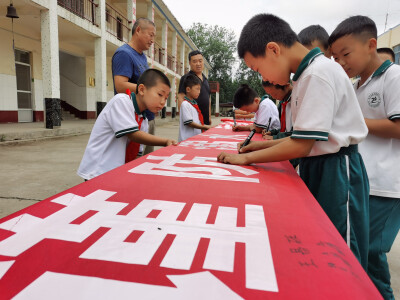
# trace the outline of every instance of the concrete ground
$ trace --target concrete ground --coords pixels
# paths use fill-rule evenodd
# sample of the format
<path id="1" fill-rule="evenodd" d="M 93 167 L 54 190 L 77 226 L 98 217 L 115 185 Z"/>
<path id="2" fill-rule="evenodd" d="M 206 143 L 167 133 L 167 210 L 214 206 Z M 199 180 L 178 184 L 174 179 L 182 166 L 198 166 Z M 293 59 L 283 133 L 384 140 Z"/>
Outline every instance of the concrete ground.
<path id="1" fill-rule="evenodd" d="M 65 190 L 82 182 L 82 178 L 76 175 L 76 172 L 84 152 L 89 136 L 90 131 L 93 121 L 65 121 L 61 127 L 50 132 L 43 129 L 42 123 L 11 124 L 0 124 L 0 137 L 10 142 L 0 142 L 0 218 L 8 215 Z M 396 298 L 400 299 L 400 235 L 398 235 L 390 253 L 388 257 L 392 278 L 392 285 Z M 156 135 L 178 139 L 179 124 L 177 120 L 165 119 L 156 121 Z M 220 119 L 214 118 L 212 124 L 217 124 Z M 57 135 L 55 131 L 59 131 L 58 138 L 53 138 Z"/>

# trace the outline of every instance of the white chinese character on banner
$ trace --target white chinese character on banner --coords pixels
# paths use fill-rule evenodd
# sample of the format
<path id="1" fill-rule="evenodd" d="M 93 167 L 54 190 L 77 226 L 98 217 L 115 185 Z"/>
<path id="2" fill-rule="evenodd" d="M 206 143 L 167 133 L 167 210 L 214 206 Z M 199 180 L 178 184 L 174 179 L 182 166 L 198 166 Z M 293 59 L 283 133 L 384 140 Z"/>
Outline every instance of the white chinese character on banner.
<path id="1" fill-rule="evenodd" d="M 0 228 L 16 233 L 0 242 L 0 255 L 17 256 L 44 239 L 56 239 L 81 243 L 101 227 L 111 228 L 79 256 L 83 259 L 89 259 L 141 265 L 148 265 L 167 236 L 174 235 L 175 237 L 162 260 L 160 267 L 183 270 L 190 270 L 202 238 L 210 239 L 203 264 L 202 269 L 230 272 L 234 272 L 235 258 L 245 262 L 245 278 L 246 288 L 267 291 L 278 291 L 263 207 L 259 205 L 244 205 L 245 227 L 237 226 L 238 208 L 219 206 L 214 224 L 206 223 L 213 205 L 193 203 L 185 220 L 177 220 L 187 203 L 146 199 L 142 201 L 126 215 L 117 214 L 129 204 L 124 202 L 106 201 L 116 193 L 102 190 L 98 190 L 83 198 L 73 194 L 67 194 L 52 200 L 52 202 L 62 204 L 64 208 L 43 219 L 28 214 L 24 214 L 0 224 Z M 246 256 L 238 258 L 235 254 L 236 243 L 244 243 Z M 74 224 L 73 221 L 89 212 L 97 212 L 79 224 Z M 135 233 L 140 233 L 135 241 L 129 241 L 128 237 Z M 149 217 L 153 211 L 159 212 L 155 217 Z"/>
<path id="2" fill-rule="evenodd" d="M 160 161 L 159 163 L 155 163 L 147 161 L 133 168 L 129 172 L 137 174 L 157 175 L 166 176 L 179 177 L 194 178 L 212 180 L 219 180 L 238 181 L 259 183 L 259 178 L 248 177 L 260 173 L 247 167 L 218 163 L 216 157 L 195 157 L 191 160 L 183 160 L 184 154 L 174 154 L 170 156 L 157 156 L 151 155 L 145 156 L 146 160 Z M 244 175 L 246 176 L 235 176 L 232 174 L 232 170 Z M 199 167 L 191 166 L 186 167 L 177 165 L 199 165 Z"/>
<path id="3" fill-rule="evenodd" d="M 202 150 L 203 149 L 208 149 L 227 150 L 237 150 L 237 142 L 223 141 L 211 141 L 213 142 L 194 140 L 186 140 L 181 142 L 178 146 L 183 147 L 190 147 L 190 148 Z"/>
<path id="4" fill-rule="evenodd" d="M 203 136 L 207 137 L 211 139 L 230 139 L 240 141 L 242 141 L 246 139 L 247 135 L 240 134 L 232 135 L 213 134 L 206 134 L 204 133 L 200 135 Z"/>

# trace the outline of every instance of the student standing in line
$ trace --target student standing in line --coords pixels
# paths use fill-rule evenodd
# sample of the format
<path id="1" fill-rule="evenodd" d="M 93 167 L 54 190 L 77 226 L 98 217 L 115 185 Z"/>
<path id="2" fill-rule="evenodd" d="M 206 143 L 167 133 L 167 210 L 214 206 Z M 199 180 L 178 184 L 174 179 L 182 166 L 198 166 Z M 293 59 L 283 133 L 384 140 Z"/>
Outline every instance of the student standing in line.
<path id="1" fill-rule="evenodd" d="M 386 255 L 390 250 L 400 228 L 400 174 L 398 168 L 400 164 L 400 68 L 389 60 L 383 61 L 377 52 L 377 29 L 375 23 L 369 18 L 365 16 L 354 16 L 345 20 L 338 25 L 331 35 L 329 41 L 334 59 L 343 67 L 350 79 L 359 74 L 360 78 L 354 83 L 354 88 L 369 131 L 367 138 L 361 143 L 359 147 L 365 163 L 370 183 L 369 205 L 370 221 L 368 268 L 368 274 L 382 295 L 386 299 L 394 299 L 393 291 L 390 285 L 390 273 Z"/>
<path id="2" fill-rule="evenodd" d="M 255 163 L 261 163 L 287 160 L 300 157 L 300 176 L 344 239 L 363 267 L 367 269 L 368 253 L 368 238 L 369 230 L 368 201 L 369 187 L 367 175 L 362 158 L 358 151 L 358 145 L 367 135 L 367 128 L 353 88 L 346 74 L 340 66 L 328 58 L 317 48 L 310 51 L 299 42 L 297 36 L 286 22 L 272 14 L 259 14 L 250 19 L 243 29 L 238 44 L 238 54 L 251 69 L 260 73 L 265 81 L 282 85 L 288 84 L 291 73 L 295 73 L 293 78 L 292 109 L 293 132 L 291 136 L 282 139 L 262 141 L 254 141 L 240 150 L 240 154 L 227 153 L 223 152 L 217 156 L 219 162 L 244 165 Z M 243 143 L 238 143 L 239 150 Z"/>

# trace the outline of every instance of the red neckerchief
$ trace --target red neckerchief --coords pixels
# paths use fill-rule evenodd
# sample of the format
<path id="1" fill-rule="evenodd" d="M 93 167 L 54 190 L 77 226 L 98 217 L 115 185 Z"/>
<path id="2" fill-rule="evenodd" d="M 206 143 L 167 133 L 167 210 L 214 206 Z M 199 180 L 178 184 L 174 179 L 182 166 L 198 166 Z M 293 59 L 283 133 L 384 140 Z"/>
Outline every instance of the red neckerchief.
<path id="1" fill-rule="evenodd" d="M 199 119 L 201 123 L 201 125 L 204 125 L 204 119 L 202 114 L 196 101 L 195 100 L 191 100 L 185 96 L 184 99 L 186 101 L 190 103 L 196 110 L 198 114 Z"/>
<path id="2" fill-rule="evenodd" d="M 129 141 L 126 148 L 125 163 L 129 162 L 135 159 L 136 159 L 137 156 L 140 150 L 140 144 L 132 141 Z M 144 118 L 141 118 L 139 121 L 139 116 L 135 110 L 135 118 L 138 125 L 139 131 L 141 128 L 141 126 Z M 126 94 L 128 94 L 131 98 L 131 93 L 129 89 L 126 90 Z"/>
<path id="3" fill-rule="evenodd" d="M 283 101 L 281 104 L 281 127 L 280 132 L 286 132 L 286 107 L 289 102 L 290 102 L 291 96 L 291 94 L 288 99 Z"/>

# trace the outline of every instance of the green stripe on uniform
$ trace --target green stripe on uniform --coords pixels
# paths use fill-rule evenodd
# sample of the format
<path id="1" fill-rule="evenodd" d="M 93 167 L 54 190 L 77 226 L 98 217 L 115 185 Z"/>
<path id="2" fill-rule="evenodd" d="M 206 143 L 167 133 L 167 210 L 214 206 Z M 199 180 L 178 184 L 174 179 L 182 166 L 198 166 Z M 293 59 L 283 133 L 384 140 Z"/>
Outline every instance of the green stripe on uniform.
<path id="1" fill-rule="evenodd" d="M 395 114 L 391 116 L 390 115 L 389 120 L 391 120 L 400 118 L 400 114 Z"/>
<path id="2" fill-rule="evenodd" d="M 121 130 L 115 133 L 116 138 L 119 138 L 123 136 L 128 133 L 132 133 L 140 130 L 139 129 L 138 127 L 132 127 L 134 128 L 130 128 L 122 130 Z"/>
<path id="3" fill-rule="evenodd" d="M 318 141 L 328 141 L 328 137 L 329 133 L 328 132 L 314 131 L 293 131 L 291 138 L 306 139 L 314 139 Z"/>
<path id="4" fill-rule="evenodd" d="M 267 126 L 265 125 L 260 124 L 256 123 L 254 123 L 256 127 L 261 127 L 259 128 L 267 129 Z"/>

